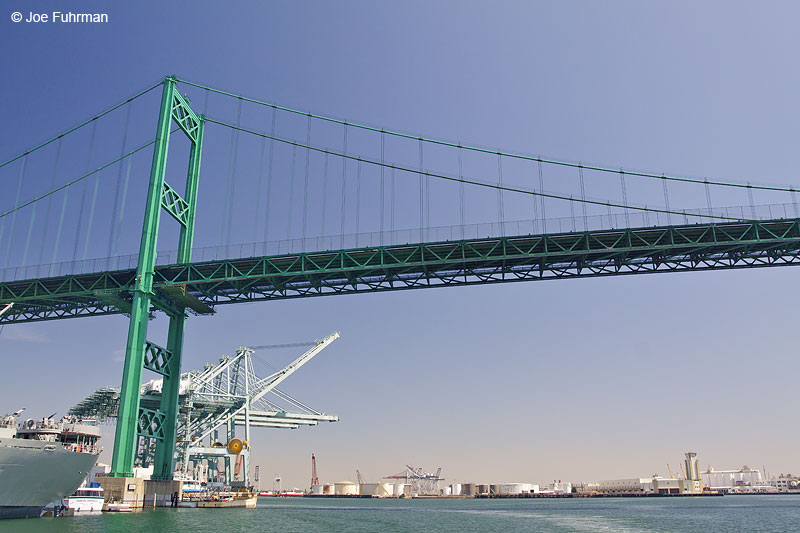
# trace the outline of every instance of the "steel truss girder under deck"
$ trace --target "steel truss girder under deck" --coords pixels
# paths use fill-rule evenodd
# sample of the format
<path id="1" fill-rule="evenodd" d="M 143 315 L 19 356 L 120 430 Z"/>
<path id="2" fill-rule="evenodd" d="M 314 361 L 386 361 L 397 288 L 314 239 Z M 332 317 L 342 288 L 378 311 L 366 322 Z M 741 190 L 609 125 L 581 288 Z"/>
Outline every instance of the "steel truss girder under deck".
<path id="1" fill-rule="evenodd" d="M 593 231 L 545 235 L 500 237 L 210 261 L 155 267 L 153 290 L 179 287 L 209 306 L 244 302 L 340 294 L 519 281 L 652 273 L 780 266 L 800 263 L 800 219 L 777 220 Z M 136 271 L 120 271 L 0 283 L 0 305 L 14 300 L 15 306 L 0 318 L 0 323 L 15 323 L 123 313 L 136 282 Z"/>

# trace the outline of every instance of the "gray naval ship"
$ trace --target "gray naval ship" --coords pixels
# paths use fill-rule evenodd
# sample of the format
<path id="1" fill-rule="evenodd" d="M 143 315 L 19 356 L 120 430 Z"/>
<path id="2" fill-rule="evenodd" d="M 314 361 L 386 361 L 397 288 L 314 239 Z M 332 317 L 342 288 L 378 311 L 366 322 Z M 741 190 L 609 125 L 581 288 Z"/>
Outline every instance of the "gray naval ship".
<path id="1" fill-rule="evenodd" d="M 19 412 L 0 418 L 0 518 L 39 517 L 42 509 L 49 503 L 71 495 L 86 477 L 95 464 L 101 450 L 97 444 L 100 435 L 99 426 L 70 417 L 65 417 L 59 421 L 48 418 L 37 420 L 29 419 L 17 425 Z"/>

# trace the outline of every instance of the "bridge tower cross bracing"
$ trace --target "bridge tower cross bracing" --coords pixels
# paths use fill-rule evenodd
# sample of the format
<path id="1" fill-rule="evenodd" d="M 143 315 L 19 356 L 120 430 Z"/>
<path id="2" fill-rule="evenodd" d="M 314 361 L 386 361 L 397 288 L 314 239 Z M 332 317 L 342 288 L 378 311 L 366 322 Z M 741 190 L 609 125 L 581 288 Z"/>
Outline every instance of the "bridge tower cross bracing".
<path id="1" fill-rule="evenodd" d="M 129 325 L 117 423 L 110 475 L 120 477 L 132 475 L 138 437 L 156 440 L 153 478 L 171 480 L 173 476 L 181 360 L 187 302 L 178 298 L 167 298 L 164 293 L 154 294 L 153 285 L 160 215 L 163 207 L 180 225 L 178 263 L 190 263 L 193 237 L 205 118 L 196 114 L 176 89 L 176 76 L 167 76 L 163 82 L 162 96 L 147 197 Z M 182 198 L 165 180 L 168 149 L 173 120 L 186 135 L 191 143 L 185 192 Z M 161 402 L 158 410 L 140 409 L 141 374 L 144 367 L 164 376 Z M 146 340 L 151 304 L 165 312 L 170 319 L 166 349 Z"/>

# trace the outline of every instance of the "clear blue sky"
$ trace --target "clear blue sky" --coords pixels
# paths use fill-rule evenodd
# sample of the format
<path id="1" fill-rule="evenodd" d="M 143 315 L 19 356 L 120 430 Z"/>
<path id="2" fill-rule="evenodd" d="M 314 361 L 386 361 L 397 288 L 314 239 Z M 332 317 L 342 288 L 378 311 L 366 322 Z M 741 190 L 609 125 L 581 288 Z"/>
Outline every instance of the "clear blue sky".
<path id="1" fill-rule="evenodd" d="M 562 3 L 368 2 L 141 2 L 134 6 L 82 1 L 80 11 L 109 12 L 110 24 L 87 26 L 13 24 L 10 12 L 31 10 L 30 2 L 6 2 L 0 21 L 2 84 L 0 88 L 0 159 L 13 156 L 170 73 L 296 108 L 433 137 L 573 160 L 684 175 L 800 186 L 795 170 L 798 136 L 796 7 L 792 3 L 682 2 L 568 2 Z M 324 481 L 354 478 L 356 467 L 370 479 L 402 470 L 405 463 L 442 469 L 447 480 L 506 481 L 589 480 L 666 473 L 665 462 L 677 462 L 688 449 L 698 452 L 702 467 L 737 468 L 745 464 L 777 473 L 800 470 L 794 443 L 800 438 L 793 409 L 799 364 L 794 350 L 796 269 L 771 269 L 607 278 L 325 298 L 221 307 L 214 317 L 188 321 L 184 369 L 196 368 L 243 344 L 291 343 L 340 331 L 343 337 L 286 383 L 285 390 L 318 409 L 341 416 L 339 423 L 293 431 L 259 430 L 253 440 L 254 456 L 265 480 L 280 471 L 286 486 L 307 486 L 312 451 Z M 0 333 L 0 412 L 26 407 L 34 417 L 65 410 L 97 387 L 119 384 L 127 323 L 122 316 L 9 326 Z M 202 175 L 209 190 L 228 151 L 228 133 Z M 78 9 L 69 2 L 38 2 L 37 11 Z M 683 207 L 705 207 L 703 192 L 684 198 Z M 0 185 L 4 208 L 16 182 L 5 179 Z M 165 336 L 165 319 L 150 322 L 153 338 Z M 218 244 L 219 230 L 208 226 L 200 241 Z M 595 191 L 600 197 L 617 197 L 618 184 Z M 103 445 L 110 451 L 114 432 L 109 429 Z M 492 215 L 472 210 L 470 222 Z"/>

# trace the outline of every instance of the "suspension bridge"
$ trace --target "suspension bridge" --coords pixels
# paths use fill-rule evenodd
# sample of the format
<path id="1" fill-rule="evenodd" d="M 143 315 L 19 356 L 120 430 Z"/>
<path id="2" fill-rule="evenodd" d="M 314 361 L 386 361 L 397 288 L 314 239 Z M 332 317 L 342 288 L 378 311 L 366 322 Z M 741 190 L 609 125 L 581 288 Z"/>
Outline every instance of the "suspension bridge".
<path id="1" fill-rule="evenodd" d="M 800 216 L 794 187 L 670 175 L 605 167 L 441 140 L 310 113 L 169 76 L 87 120 L 0 163 L 0 310 L 13 303 L 0 318 L 1 325 L 92 316 L 125 315 L 129 325 L 112 463 L 112 476 L 130 476 L 139 439 L 155 441 L 154 478 L 172 479 L 175 462 L 176 423 L 184 325 L 190 315 L 212 315 L 218 305 L 267 300 L 464 285 L 584 277 L 790 265 L 800 261 Z M 140 386 L 144 369 L 164 376 L 160 405 L 140 406 Z M 148 321 L 159 311 L 170 318 L 167 342 L 153 343 L 147 336 Z M 170 216 L 172 224 L 160 225 L 162 209 Z"/>

